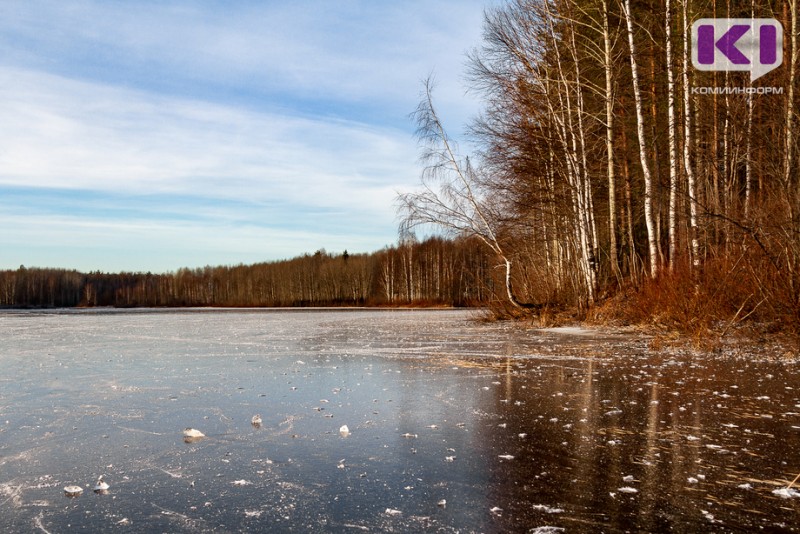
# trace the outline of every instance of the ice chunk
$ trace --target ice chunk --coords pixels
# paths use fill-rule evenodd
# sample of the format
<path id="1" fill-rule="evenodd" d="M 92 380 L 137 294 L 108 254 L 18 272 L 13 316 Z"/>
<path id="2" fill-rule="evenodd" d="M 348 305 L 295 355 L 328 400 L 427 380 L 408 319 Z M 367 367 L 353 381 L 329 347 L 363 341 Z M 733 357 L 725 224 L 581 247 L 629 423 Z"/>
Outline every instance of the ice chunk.
<path id="1" fill-rule="evenodd" d="M 64 488 L 64 492 L 67 497 L 77 497 L 83 493 L 83 488 L 79 486 L 75 485 L 70 485 L 65 487 Z"/>
<path id="2" fill-rule="evenodd" d="M 103 479 L 103 475 L 101 475 L 98 479 L 93 489 L 95 493 L 106 493 L 109 488 L 110 487 L 108 483 L 106 483 Z"/>
<path id="3" fill-rule="evenodd" d="M 783 498 L 800 498 L 800 491 L 798 491 L 788 487 L 784 488 L 777 489 L 772 491 L 773 494 L 779 496 Z"/>
<path id="4" fill-rule="evenodd" d="M 540 511 L 551 514 L 556 514 L 563 513 L 564 509 L 551 507 L 544 505 L 532 505 L 534 510 Z"/>

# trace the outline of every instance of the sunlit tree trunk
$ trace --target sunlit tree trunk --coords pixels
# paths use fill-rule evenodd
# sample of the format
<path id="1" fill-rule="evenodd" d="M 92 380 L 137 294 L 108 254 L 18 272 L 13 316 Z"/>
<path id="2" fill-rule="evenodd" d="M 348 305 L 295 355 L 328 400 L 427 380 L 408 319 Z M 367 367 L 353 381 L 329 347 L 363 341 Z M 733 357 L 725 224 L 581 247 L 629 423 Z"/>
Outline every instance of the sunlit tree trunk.
<path id="1" fill-rule="evenodd" d="M 793 131 L 794 125 L 795 105 L 794 101 L 795 89 L 796 68 L 798 57 L 797 34 L 797 0 L 789 0 L 791 32 L 791 48 L 786 110 L 785 135 L 785 142 L 783 164 L 783 179 L 788 195 L 790 215 L 794 223 L 797 224 L 796 217 L 797 199 L 800 192 L 790 192 L 792 187 L 792 172 L 794 152 L 794 138 Z"/>
<path id="2" fill-rule="evenodd" d="M 683 0 L 683 70 L 682 74 L 683 88 L 684 123 L 683 162 L 687 180 L 687 189 L 689 204 L 689 212 L 690 216 L 689 227 L 692 263 L 693 267 L 699 266 L 699 240 L 697 224 L 697 211 L 696 182 L 694 165 L 692 159 L 693 140 L 692 131 L 692 122 L 693 112 L 691 104 L 691 89 L 689 79 L 689 55 L 690 43 L 689 39 L 690 23 L 688 16 L 688 5 L 690 0 Z"/>
<path id="3" fill-rule="evenodd" d="M 580 87 L 580 75 L 576 64 L 576 80 L 570 80 L 563 68 L 561 55 L 559 49 L 560 43 L 556 36 L 552 21 L 554 18 L 548 9 L 547 14 L 549 19 L 548 26 L 556 61 L 559 86 L 563 89 L 558 92 L 562 117 L 558 119 L 558 110 L 551 110 L 554 116 L 561 123 L 565 158 L 568 169 L 567 173 L 573 202 L 573 223 L 575 241 L 579 249 L 578 264 L 582 277 L 582 285 L 586 293 L 587 304 L 591 304 L 594 299 L 595 277 L 592 263 L 593 255 L 591 251 L 592 243 L 590 233 L 590 217 L 588 213 L 588 197 L 586 191 L 587 184 L 584 153 L 581 149 L 581 129 L 582 125 L 581 92 L 576 92 L 576 103 L 574 109 L 572 92 Z M 570 51 L 575 54 L 574 34 L 570 46 Z M 578 122 L 577 132 L 575 122 Z"/>
<path id="4" fill-rule="evenodd" d="M 651 277 L 655 278 L 658 274 L 659 269 L 658 258 L 658 250 L 656 228 L 653 213 L 653 180 L 647 153 L 643 109 L 636 55 L 633 23 L 629 0 L 625 0 L 623 9 L 626 20 L 632 77 L 637 123 L 637 130 L 640 158 L 644 180 L 645 189 L 644 196 L 644 211 L 648 237 L 648 245 Z"/>
<path id="5" fill-rule="evenodd" d="M 667 85 L 668 101 L 667 107 L 668 115 L 669 163 L 669 211 L 668 215 L 669 247 L 669 263 L 670 269 L 674 268 L 677 257 L 677 201 L 678 179 L 678 166 L 675 100 L 675 86 L 672 53 L 672 23 L 671 0 L 666 0 L 665 20 Z"/>
<path id="6" fill-rule="evenodd" d="M 576 178 L 579 185 L 578 192 L 581 196 L 579 204 L 579 216 L 581 220 L 581 244 L 585 275 L 585 282 L 587 294 L 587 301 L 590 306 L 594 303 L 596 283 L 596 254 L 598 247 L 597 234 L 593 208 L 592 187 L 588 167 L 584 121 L 585 109 L 583 93 L 584 81 L 581 73 L 579 55 L 575 38 L 575 24 L 572 24 L 570 34 L 570 49 L 575 71 L 574 85 L 576 94 L 576 108 L 577 134 L 580 163 L 580 172 Z"/>
<path id="7" fill-rule="evenodd" d="M 614 102 L 613 91 L 613 64 L 611 38 L 609 26 L 609 0 L 602 0 L 603 20 L 604 62 L 606 95 L 605 96 L 606 118 L 606 148 L 607 164 L 609 216 L 609 252 L 612 275 L 619 281 L 621 277 L 619 268 L 617 230 L 616 185 L 614 157 L 614 117 L 613 106 Z"/>

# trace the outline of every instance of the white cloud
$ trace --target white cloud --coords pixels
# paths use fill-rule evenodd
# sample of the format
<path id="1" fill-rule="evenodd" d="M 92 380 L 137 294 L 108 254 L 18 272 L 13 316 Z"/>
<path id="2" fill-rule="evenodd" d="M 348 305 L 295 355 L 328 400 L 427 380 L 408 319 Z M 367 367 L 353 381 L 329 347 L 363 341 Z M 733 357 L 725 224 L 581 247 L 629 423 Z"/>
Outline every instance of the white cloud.
<path id="1" fill-rule="evenodd" d="M 310 119 L 248 111 L 217 104 L 160 96 L 66 79 L 52 75 L 0 68 L 0 114 L 5 118 L 0 128 L 0 183 L 7 185 L 110 191 L 189 193 L 200 196 L 280 201 L 310 206 L 373 210 L 378 199 L 385 205 L 393 188 L 415 179 L 415 144 L 405 132 L 339 120 Z"/>
<path id="2" fill-rule="evenodd" d="M 7 46 L 28 61 L 30 43 L 48 57 L 37 62 L 39 67 L 52 71 L 80 59 L 79 75 L 137 84 L 178 85 L 181 90 L 190 90 L 190 85 L 245 88 L 259 95 L 318 99 L 393 107 L 400 115 L 412 111 L 421 79 L 433 70 L 440 74 L 444 99 L 461 121 L 476 108 L 474 100 L 465 96 L 461 81 L 466 51 L 480 42 L 483 0 L 455 0 L 386 2 L 309 0 L 301 2 L 235 2 L 214 4 L 198 2 L 66 2 L 47 0 L 34 0 L 21 4 L 0 6 L 0 29 L 16 36 Z"/>
<path id="3" fill-rule="evenodd" d="M 312 119 L 252 112 L 217 104 L 161 96 L 66 79 L 58 76 L 0 68 L 0 113 L 5 119 L 0 125 L 0 186 L 65 191 L 61 207 L 40 210 L 35 200 L 16 210 L 2 206 L 12 216 L 0 221 L 0 227 L 25 229 L 2 236 L 0 247 L 20 253 L 6 255 L 0 268 L 12 268 L 20 263 L 76 266 L 87 269 L 165 270 L 193 264 L 247 262 L 286 257 L 323 247 L 333 250 L 369 251 L 392 241 L 396 222 L 392 207 L 396 190 L 416 180 L 415 144 L 404 132 L 339 120 Z M 77 207 L 71 199 L 85 191 L 88 198 Z M 116 203 L 132 211 L 108 215 Z"/>
<path id="4" fill-rule="evenodd" d="M 465 50 L 480 43 L 481 1 L 333 2 L 116 2 L 32 0 L 0 4 L 0 188 L 24 188 L 30 202 L 22 212 L 0 202 L 0 228 L 27 228 L 19 233 L 0 232 L 0 248 L 6 251 L 3 268 L 23 262 L 63 266 L 66 262 L 50 260 L 56 252 L 65 258 L 81 250 L 79 261 L 101 269 L 104 252 L 110 251 L 131 269 L 161 269 L 200 263 L 226 263 L 284 257 L 320 248 L 370 251 L 394 240 L 395 233 L 394 192 L 413 187 L 418 178 L 417 147 L 407 115 L 415 107 L 422 78 L 435 71 L 440 112 L 455 135 L 476 109 L 474 99 L 465 96 L 462 81 Z M 64 192 L 64 202 L 36 200 L 29 191 Z M 105 204 L 111 199 L 123 208 L 115 216 Z M 85 201 L 75 208 L 75 192 L 87 192 Z"/>

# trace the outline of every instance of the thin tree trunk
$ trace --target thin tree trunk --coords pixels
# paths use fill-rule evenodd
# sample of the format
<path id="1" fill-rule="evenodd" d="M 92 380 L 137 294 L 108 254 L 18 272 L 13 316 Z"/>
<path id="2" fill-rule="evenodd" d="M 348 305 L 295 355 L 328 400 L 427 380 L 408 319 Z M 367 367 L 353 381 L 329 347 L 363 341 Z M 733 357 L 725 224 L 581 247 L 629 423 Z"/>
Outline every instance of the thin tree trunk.
<path id="1" fill-rule="evenodd" d="M 585 191 L 586 184 L 584 167 L 585 161 L 579 149 L 579 134 L 576 133 L 570 83 L 563 69 L 559 44 L 551 21 L 548 26 L 554 49 L 559 83 L 563 89 L 563 100 L 562 93 L 558 92 L 560 110 L 566 114 L 566 120 L 559 118 L 556 110 L 551 109 L 551 113 L 559 124 L 563 133 L 561 143 L 563 147 L 567 169 L 567 174 L 573 202 L 573 216 L 574 241 L 580 249 L 577 262 L 583 280 L 582 284 L 586 292 L 586 299 L 590 305 L 593 301 L 595 286 L 592 266 L 590 262 L 591 254 L 591 238 L 588 234 L 590 220 L 587 213 L 587 197 Z M 582 126 L 581 111 L 579 101 L 577 113 Z M 579 77 L 575 84 L 579 86 Z"/>
<path id="2" fill-rule="evenodd" d="M 609 27 L 609 0 L 603 0 L 602 6 L 603 10 L 604 63 L 606 90 L 606 141 L 608 185 L 610 257 L 612 275 L 620 282 L 621 276 L 619 268 L 617 234 L 616 191 L 615 177 L 613 131 L 614 123 L 613 105 L 614 101 L 613 94 L 613 67 L 611 53 L 611 41 Z"/>
<path id="3" fill-rule="evenodd" d="M 630 0 L 625 0 L 623 9 L 626 18 L 633 88 L 637 121 L 637 130 L 640 158 L 645 185 L 644 204 L 645 219 L 648 235 L 648 242 L 651 277 L 655 278 L 658 274 L 659 269 L 658 260 L 658 252 L 656 230 L 653 214 L 653 181 L 647 154 L 641 92 L 640 89 L 632 18 L 630 6 Z"/>
<path id="4" fill-rule="evenodd" d="M 682 75 L 683 83 L 684 127 L 683 161 L 687 180 L 690 220 L 689 228 L 691 247 L 692 264 L 695 268 L 699 266 L 699 243 L 697 225 L 697 212 L 696 181 L 692 157 L 693 138 L 692 133 L 692 120 L 693 112 L 691 104 L 690 87 L 688 72 L 689 72 L 689 32 L 688 5 L 690 0 L 683 0 L 683 71 Z"/>
<path id="5" fill-rule="evenodd" d="M 668 226 L 669 236 L 669 267 L 673 270 L 677 257 L 677 183 L 678 179 L 677 172 L 676 122 L 675 111 L 675 85 L 672 58 L 672 25 L 671 0 L 666 0 L 665 23 L 666 47 L 666 57 L 668 104 L 668 127 L 669 149 L 669 170 L 670 178 Z"/>
<path id="6" fill-rule="evenodd" d="M 632 283 L 636 283 L 638 276 L 638 266 L 635 241 L 634 237 L 631 183 L 630 171 L 628 161 L 628 141 L 626 127 L 620 128 L 622 157 L 621 160 L 621 168 L 624 184 L 624 220 L 625 234 L 627 245 L 627 255 L 628 273 Z M 622 123 L 625 124 L 624 115 L 626 108 L 626 103 L 623 96 L 621 103 Z"/>
<path id="7" fill-rule="evenodd" d="M 789 209 L 793 222 L 797 223 L 794 219 L 796 206 L 793 200 L 797 198 L 797 193 L 791 194 L 791 177 L 793 158 L 793 149 L 794 139 L 793 135 L 794 117 L 795 110 L 794 105 L 796 66 L 798 57 L 797 36 L 797 0 L 790 0 L 789 4 L 791 21 L 791 43 L 792 49 L 790 58 L 788 89 L 786 112 L 785 141 L 783 168 L 783 181 L 789 195 Z"/>
<path id="8" fill-rule="evenodd" d="M 588 166 L 583 117 L 584 113 L 583 86 L 574 31 L 574 26 L 570 34 L 571 52 L 575 68 L 575 80 L 578 135 L 581 167 L 581 171 L 578 177 L 579 183 L 580 204 L 582 208 L 580 212 L 582 229 L 582 252 L 585 258 L 585 283 L 587 291 L 587 299 L 589 306 L 594 303 L 596 283 L 596 253 L 598 246 L 596 229 L 593 208 L 591 181 L 588 171 Z"/>
<path id="9" fill-rule="evenodd" d="M 656 228 L 655 232 L 659 267 L 665 263 L 665 255 L 663 250 L 661 237 L 663 233 L 664 211 L 661 174 L 661 158 L 657 138 L 656 129 L 659 124 L 657 101 L 658 101 L 658 90 L 656 74 L 656 47 L 652 47 L 652 51 L 649 56 L 650 78 L 650 125 L 651 152 L 648 158 L 652 165 L 651 172 L 653 179 L 653 205 Z M 645 132 L 649 131 L 645 127 Z"/>

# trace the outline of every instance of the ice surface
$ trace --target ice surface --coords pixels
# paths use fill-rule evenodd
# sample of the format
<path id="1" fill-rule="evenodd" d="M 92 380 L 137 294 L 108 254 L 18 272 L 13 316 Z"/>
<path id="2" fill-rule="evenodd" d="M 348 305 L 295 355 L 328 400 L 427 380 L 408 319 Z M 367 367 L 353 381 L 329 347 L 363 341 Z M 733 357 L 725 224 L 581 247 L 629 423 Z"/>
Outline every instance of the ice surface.
<path id="1" fill-rule="evenodd" d="M 697 354 L 682 350 L 652 351 L 647 339 L 632 333 L 569 329 L 537 329 L 505 323 L 486 324 L 471 321 L 469 311 L 246 311 L 91 310 L 55 312 L 0 312 L 0 521 L 7 532 L 44 532 L 122 530 L 133 532 L 299 531 L 492 532 L 705 531 L 718 525 L 737 531 L 798 531 L 800 508 L 797 489 L 785 487 L 800 470 L 800 376 L 796 362 L 759 355 Z M 65 498 L 66 486 L 94 487 L 101 473 L 110 485 L 105 495 L 88 491 L 76 498 Z M 181 428 L 200 429 L 206 437 L 184 443 Z"/>

